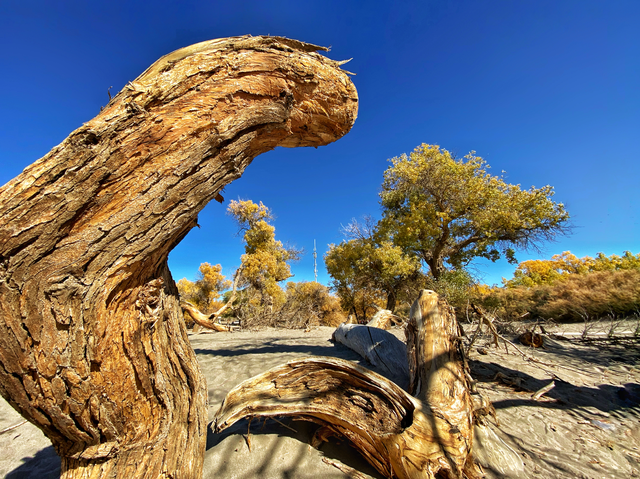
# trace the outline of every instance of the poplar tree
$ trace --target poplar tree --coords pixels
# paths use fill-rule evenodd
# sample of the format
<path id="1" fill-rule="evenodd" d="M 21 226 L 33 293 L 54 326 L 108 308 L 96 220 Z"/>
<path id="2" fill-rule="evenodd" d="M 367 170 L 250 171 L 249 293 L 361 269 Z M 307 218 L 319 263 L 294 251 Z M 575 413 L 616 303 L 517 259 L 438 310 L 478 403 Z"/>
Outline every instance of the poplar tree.
<path id="1" fill-rule="evenodd" d="M 436 281 L 449 269 L 461 269 L 474 259 L 480 257 L 495 261 L 504 256 L 515 264 L 515 249 L 537 249 L 546 241 L 553 240 L 556 236 L 567 232 L 569 216 L 563 204 L 552 201 L 554 191 L 552 186 L 524 189 L 519 185 L 508 184 L 503 178 L 489 174 L 489 165 L 472 151 L 461 159 L 455 158 L 450 152 L 435 145 L 422 144 L 409 154 L 391 159 L 391 165 L 385 172 L 380 196 L 383 213 L 381 226 L 403 250 L 420 258 L 428 268 Z"/>

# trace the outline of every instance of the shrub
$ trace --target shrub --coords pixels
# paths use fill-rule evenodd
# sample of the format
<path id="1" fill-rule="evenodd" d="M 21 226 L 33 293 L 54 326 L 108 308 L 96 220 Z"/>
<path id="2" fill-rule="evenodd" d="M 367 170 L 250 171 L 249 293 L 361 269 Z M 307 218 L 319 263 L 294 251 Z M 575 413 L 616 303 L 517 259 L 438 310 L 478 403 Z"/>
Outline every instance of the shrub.
<path id="1" fill-rule="evenodd" d="M 278 305 L 264 305 L 260 300 L 260 294 L 251 288 L 247 288 L 238 293 L 238 298 L 234 304 L 233 311 L 228 313 L 241 321 L 244 328 L 276 327 L 299 329 L 320 325 L 329 326 L 337 326 L 346 320 L 346 316 L 343 311 L 337 298 L 330 294 L 327 287 L 316 282 L 289 282 L 286 287 L 284 304 Z"/>
<path id="2" fill-rule="evenodd" d="M 567 322 L 602 318 L 608 315 L 625 316 L 631 315 L 640 310 L 640 269 L 611 269 L 582 274 L 567 275 L 563 280 L 550 285 L 541 285 L 530 287 L 493 288 L 488 292 L 477 294 L 472 299 L 505 320 L 515 320 L 529 312 L 533 318 L 551 319 Z"/>

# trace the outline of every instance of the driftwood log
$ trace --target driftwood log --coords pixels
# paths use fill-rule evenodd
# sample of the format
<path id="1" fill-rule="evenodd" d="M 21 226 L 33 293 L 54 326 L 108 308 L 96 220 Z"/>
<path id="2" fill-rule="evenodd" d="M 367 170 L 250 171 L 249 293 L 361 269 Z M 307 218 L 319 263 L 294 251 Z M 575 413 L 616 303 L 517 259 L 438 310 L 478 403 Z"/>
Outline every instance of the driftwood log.
<path id="1" fill-rule="evenodd" d="M 336 140 L 349 131 L 357 115 L 357 92 L 341 65 L 314 52 L 325 48 L 283 38 L 249 36 L 203 42 L 177 51 L 160 59 L 121 91 L 96 116 L 0 190 L 0 393 L 16 410 L 45 433 L 62 459 L 62 478 L 96 477 L 201 478 L 206 438 L 207 386 L 188 340 L 177 289 L 167 266 L 167 255 L 197 223 L 197 213 L 231 181 L 238 178 L 257 155 L 277 147 L 320 146 Z"/>
<path id="2" fill-rule="evenodd" d="M 348 439 L 384 477 L 407 479 L 443 477 L 450 478 L 474 478 L 480 475 L 472 457 L 473 423 L 473 409 L 468 386 L 468 374 L 459 344 L 457 323 L 452 309 L 433 292 L 424 290 L 413 305 L 407 329 L 407 347 L 410 370 L 411 394 L 406 393 L 394 383 L 379 375 L 348 361 L 330 358 L 312 358 L 290 362 L 244 382 L 228 393 L 214 420 L 214 430 L 218 433 L 244 417 L 293 416 L 321 424 L 316 436 L 319 440 L 334 434 Z"/>
<path id="3" fill-rule="evenodd" d="M 409 387 L 409 374 L 406 345 L 388 331 L 366 325 L 361 325 L 342 323 L 333 333 L 332 340 L 351 349 L 365 359 L 372 365 L 378 368 L 384 376 L 390 379 L 404 389 Z"/>

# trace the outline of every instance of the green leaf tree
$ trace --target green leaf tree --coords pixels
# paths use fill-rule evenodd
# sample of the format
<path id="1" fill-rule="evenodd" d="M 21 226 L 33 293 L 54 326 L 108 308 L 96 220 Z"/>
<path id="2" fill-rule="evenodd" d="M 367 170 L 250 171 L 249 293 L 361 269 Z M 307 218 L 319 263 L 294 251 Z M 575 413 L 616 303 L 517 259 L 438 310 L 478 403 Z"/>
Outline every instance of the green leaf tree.
<path id="1" fill-rule="evenodd" d="M 408 255 L 399 247 L 393 244 L 391 240 L 380 233 L 374 225 L 373 227 L 369 219 L 363 226 L 354 221 L 346 229 L 346 233 L 353 238 L 337 245 L 331 244 L 324 258 L 328 273 L 333 277 L 333 288 L 341 298 L 345 309 L 355 311 L 356 292 L 360 290 L 375 292 L 382 291 L 386 297 L 386 309 L 395 310 L 398 298 L 403 288 L 410 282 L 416 280 L 420 273 L 420 263 L 418 258 Z"/>
<path id="2" fill-rule="evenodd" d="M 435 279 L 439 280 L 448 269 L 462 269 L 475 258 L 482 257 L 495 261 L 503 255 L 511 262 L 515 262 L 514 249 L 538 248 L 541 243 L 567 231 L 569 216 L 563 205 L 552 200 L 554 192 L 551 186 L 523 190 L 520 186 L 507 183 L 501 178 L 488 173 L 489 165 L 472 151 L 462 159 L 456 159 L 450 152 L 435 145 L 422 144 L 410 154 L 391 159 L 391 165 L 385 172 L 380 194 L 383 213 L 381 228 L 392 238 L 395 245 L 420 258 L 427 266 Z"/>

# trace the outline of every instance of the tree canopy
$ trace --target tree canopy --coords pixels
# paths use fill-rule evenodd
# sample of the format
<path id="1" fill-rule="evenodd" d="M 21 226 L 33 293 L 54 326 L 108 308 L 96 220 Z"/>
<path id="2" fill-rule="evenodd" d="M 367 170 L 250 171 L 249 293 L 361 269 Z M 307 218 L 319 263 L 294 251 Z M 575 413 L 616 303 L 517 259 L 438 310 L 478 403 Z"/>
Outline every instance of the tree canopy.
<path id="1" fill-rule="evenodd" d="M 217 301 L 220 297 L 222 292 L 231 287 L 231 281 L 227 280 L 221 272 L 223 267 L 219 264 L 213 265 L 206 262 L 200 265 L 197 281 L 193 282 L 183 278 L 177 282 L 178 289 L 182 298 L 194 304 L 197 308 L 206 313 L 210 313 L 217 305 Z"/>
<path id="2" fill-rule="evenodd" d="M 261 305 L 283 304 L 285 300 L 285 293 L 278 283 L 291 277 L 289 262 L 298 258 L 299 252 L 293 248 L 285 247 L 282 242 L 275 239 L 275 228 L 268 222 L 274 218 L 270 210 L 261 202 L 257 204 L 250 200 L 231 200 L 228 207 L 227 211 L 236 221 L 240 229 L 240 233 L 244 232 L 245 252 L 241 258 L 240 272 L 244 281 L 259 293 Z"/>
<path id="3" fill-rule="evenodd" d="M 475 258 L 482 257 L 495 261 L 503 255 L 511 262 L 515 262 L 514 248 L 538 248 L 541 243 L 567 231 L 569 216 L 562 203 L 555 203 L 552 199 L 554 192 L 551 186 L 523 190 L 520 186 L 506 183 L 502 177 L 492 176 L 488 171 L 489 165 L 472 151 L 462 159 L 456 159 L 450 152 L 435 145 L 421 144 L 409 155 L 404 154 L 390 160 L 392 164 L 385 172 L 380 196 L 383 209 L 382 227 L 393 239 L 394 244 L 419 257 L 428 267 L 436 280 L 450 267 L 457 269 L 463 267 Z"/>
<path id="4" fill-rule="evenodd" d="M 569 251 L 565 251 L 561 254 L 555 255 L 550 259 L 527 260 L 519 264 L 514 273 L 514 277 L 510 280 L 503 279 L 504 285 L 509 288 L 521 286 L 530 287 L 545 285 L 549 285 L 568 278 L 568 276 L 578 274 L 586 274 L 601 271 L 615 271 L 640 269 L 640 254 L 634 255 L 629 251 L 625 251 L 622 256 L 615 255 L 607 256 L 602 253 L 598 253 L 595 258 L 587 256 L 579 258 Z"/>
<path id="5" fill-rule="evenodd" d="M 348 234 L 353 237 L 337 245 L 331 244 L 324 258 L 327 269 L 333 280 L 333 288 L 342 299 L 344 308 L 353 312 L 359 316 L 356 306 L 356 291 L 371 291 L 371 296 L 375 290 L 383 291 L 386 296 L 386 309 L 393 311 L 402 288 L 420 275 L 420 262 L 416 257 L 408 255 L 398 246 L 394 245 L 391 240 L 378 232 L 376 227 L 371 225 L 360 226 L 355 220 L 348 228 Z"/>

